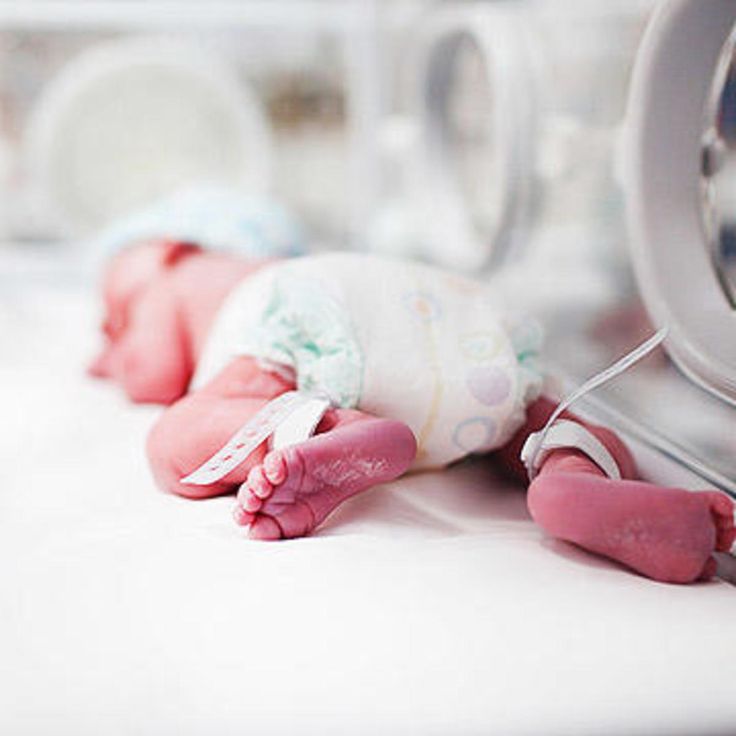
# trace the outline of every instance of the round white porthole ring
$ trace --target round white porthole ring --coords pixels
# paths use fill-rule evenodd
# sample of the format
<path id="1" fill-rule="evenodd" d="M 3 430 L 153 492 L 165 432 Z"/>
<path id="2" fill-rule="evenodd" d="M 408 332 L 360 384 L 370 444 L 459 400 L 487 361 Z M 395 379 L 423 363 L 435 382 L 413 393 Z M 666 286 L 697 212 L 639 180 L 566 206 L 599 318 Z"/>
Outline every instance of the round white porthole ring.
<path id="1" fill-rule="evenodd" d="M 231 119 L 247 154 L 247 167 L 240 171 L 239 184 L 244 190 L 260 193 L 269 191 L 272 175 L 272 135 L 263 106 L 260 101 L 235 75 L 229 65 L 216 55 L 193 44 L 168 37 L 142 36 L 101 42 L 85 50 L 66 64 L 49 84 L 32 113 L 24 141 L 24 154 L 28 171 L 30 194 L 40 202 L 53 226 L 68 234 L 75 234 L 85 226 L 76 215 L 61 204 L 57 191 L 59 177 L 56 171 L 56 152 L 59 142 L 57 134 L 60 126 L 89 89 L 128 70 L 149 66 L 167 68 L 210 90 L 222 114 Z"/>
<path id="2" fill-rule="evenodd" d="M 441 206 L 453 227 L 452 254 L 447 251 L 449 245 L 443 232 L 430 246 L 432 259 L 445 265 L 471 270 L 497 265 L 511 255 L 527 220 L 530 206 L 535 152 L 536 107 L 535 80 L 532 67 L 532 48 L 520 14 L 516 9 L 495 4 L 448 7 L 434 12 L 418 35 L 419 50 L 415 52 L 412 85 L 420 138 L 415 177 L 418 199 L 424 207 Z M 473 43 L 482 56 L 487 78 L 493 92 L 494 113 L 488 123 L 498 168 L 492 174 L 498 181 L 494 211 L 499 213 L 487 242 L 482 241 L 474 229 L 470 215 L 457 187 L 445 143 L 442 105 L 446 96 L 454 56 L 465 39 Z"/>
<path id="3" fill-rule="evenodd" d="M 642 296 L 656 326 L 669 325 L 668 351 L 679 367 L 698 384 L 736 405 L 736 314 L 719 283 L 705 232 L 700 178 L 703 136 L 706 129 L 706 114 L 719 57 L 736 21 L 736 0 L 674 0 L 661 6 L 652 18 L 639 51 L 631 85 L 622 153 L 622 165 L 631 235 L 632 256 Z"/>

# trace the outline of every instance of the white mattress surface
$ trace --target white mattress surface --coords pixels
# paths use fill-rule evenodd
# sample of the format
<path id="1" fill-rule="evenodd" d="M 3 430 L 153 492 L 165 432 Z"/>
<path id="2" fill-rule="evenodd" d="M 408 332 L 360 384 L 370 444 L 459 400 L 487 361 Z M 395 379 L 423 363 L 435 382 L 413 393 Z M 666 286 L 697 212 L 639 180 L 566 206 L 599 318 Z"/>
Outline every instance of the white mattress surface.
<path id="1" fill-rule="evenodd" d="M 472 462 L 445 472 L 410 477 L 352 500 L 313 538 L 271 544 L 250 542 L 230 520 L 231 499 L 192 502 L 158 493 L 149 477 L 141 444 L 158 409 L 130 406 L 111 386 L 85 378 L 82 367 L 94 348 L 95 303 L 87 292 L 43 282 L 31 288 L 8 279 L 0 284 L 0 410 L 0 733 L 12 735 L 321 734 L 724 734 L 736 732 L 736 639 L 729 628 L 736 605 L 734 586 L 721 581 L 682 588 L 654 583 L 542 535 L 527 516 L 522 492 L 496 476 L 489 462 Z"/>

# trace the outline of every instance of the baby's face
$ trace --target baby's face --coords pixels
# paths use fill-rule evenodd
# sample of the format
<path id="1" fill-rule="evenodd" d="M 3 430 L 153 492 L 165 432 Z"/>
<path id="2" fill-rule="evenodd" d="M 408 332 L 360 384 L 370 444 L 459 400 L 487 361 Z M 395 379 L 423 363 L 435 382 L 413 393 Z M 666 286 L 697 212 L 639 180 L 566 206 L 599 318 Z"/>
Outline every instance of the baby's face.
<path id="1" fill-rule="evenodd" d="M 136 318 L 137 306 L 150 287 L 163 277 L 166 268 L 162 254 L 163 243 L 153 242 L 132 246 L 115 256 L 106 271 L 103 282 L 104 315 L 101 327 L 105 345 L 89 367 L 90 374 L 119 381 L 121 368 L 124 363 L 127 346 L 136 343 L 136 331 L 152 327 L 141 324 Z"/>
<path id="2" fill-rule="evenodd" d="M 111 379 L 122 387 L 129 398 L 136 402 L 168 404 L 181 397 L 186 390 L 192 369 L 179 317 L 177 300 L 172 284 L 173 268 L 184 258 L 200 251 L 197 246 L 181 242 L 155 241 L 131 246 L 114 258 L 106 272 L 103 285 L 105 311 L 102 327 L 104 347 L 88 369 L 93 376 Z"/>

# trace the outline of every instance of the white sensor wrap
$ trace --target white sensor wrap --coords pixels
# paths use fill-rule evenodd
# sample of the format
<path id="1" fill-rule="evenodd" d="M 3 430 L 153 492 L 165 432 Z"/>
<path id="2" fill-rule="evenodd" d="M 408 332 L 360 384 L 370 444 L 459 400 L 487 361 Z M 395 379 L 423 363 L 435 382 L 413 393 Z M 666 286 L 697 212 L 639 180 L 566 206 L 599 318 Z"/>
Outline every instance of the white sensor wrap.
<path id="1" fill-rule="evenodd" d="M 579 450 L 592 460 L 608 477 L 617 480 L 621 480 L 621 474 L 617 463 L 614 458 L 604 445 L 585 427 L 575 422 L 568 420 L 558 420 L 545 432 L 537 432 L 530 435 L 527 439 L 521 451 L 521 459 L 527 470 L 530 480 L 534 478 L 550 453 L 556 450 L 566 448 Z"/>
<path id="2" fill-rule="evenodd" d="M 521 459 L 529 474 L 530 480 L 535 476 L 542 464 L 541 454 L 545 449 L 549 450 L 570 447 L 580 450 L 590 457 L 609 477 L 621 479 L 620 473 L 614 459 L 607 450 L 588 430 L 574 422 L 559 419 L 563 412 L 584 395 L 613 379 L 647 356 L 665 340 L 668 334 L 668 327 L 664 327 L 602 372 L 595 375 L 561 401 L 549 418 L 543 429 L 529 436 L 521 452 Z M 561 429 L 561 425 L 571 424 L 573 428 Z"/>

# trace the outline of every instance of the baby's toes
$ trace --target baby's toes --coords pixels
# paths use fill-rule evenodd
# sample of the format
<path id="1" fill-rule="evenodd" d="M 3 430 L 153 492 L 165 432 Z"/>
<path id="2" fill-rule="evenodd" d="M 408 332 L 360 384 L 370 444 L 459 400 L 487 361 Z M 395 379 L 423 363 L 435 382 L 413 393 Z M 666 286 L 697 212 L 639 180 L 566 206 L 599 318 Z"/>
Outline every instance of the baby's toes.
<path id="1" fill-rule="evenodd" d="M 237 503 L 233 510 L 232 514 L 235 521 L 239 526 L 246 526 L 252 523 L 254 518 L 254 514 L 249 512 L 244 509 L 240 503 Z"/>
<path id="2" fill-rule="evenodd" d="M 307 536 L 317 527 L 317 520 L 313 511 L 308 504 L 297 499 L 292 502 L 281 504 L 271 501 L 267 502 L 262 509 L 263 513 L 259 514 L 258 518 L 267 516 L 277 521 L 280 531 L 280 536 L 284 538 L 293 538 Z"/>
<path id="3" fill-rule="evenodd" d="M 282 453 L 277 450 L 269 453 L 265 458 L 263 464 L 264 473 L 266 478 L 271 484 L 276 485 L 283 483 L 287 475 L 287 465 Z"/>
<path id="4" fill-rule="evenodd" d="M 262 505 L 262 500 L 254 494 L 244 484 L 241 488 L 238 494 L 237 501 L 240 507 L 247 513 L 251 515 L 259 511 Z"/>
<path id="5" fill-rule="evenodd" d="M 255 516 L 248 532 L 248 537 L 255 540 L 270 541 L 281 539 L 282 535 L 281 527 L 272 517 L 260 514 Z"/>
<path id="6" fill-rule="evenodd" d="M 259 465 L 252 468 L 248 476 L 247 483 L 253 494 L 262 500 L 268 498 L 273 492 L 273 486 L 265 474 L 263 467 Z"/>
<path id="7" fill-rule="evenodd" d="M 272 487 L 268 481 L 264 478 L 262 469 L 258 466 L 252 468 L 245 482 L 241 485 L 237 495 L 237 501 L 244 510 L 248 512 L 253 513 L 259 510 L 262 504 L 262 498 L 267 496 L 272 492 Z"/>
<path id="8" fill-rule="evenodd" d="M 715 492 L 709 492 L 711 513 L 716 527 L 717 542 L 716 540 L 716 550 L 729 552 L 736 539 L 736 529 L 734 523 L 734 505 L 730 498 L 723 493 Z"/>

